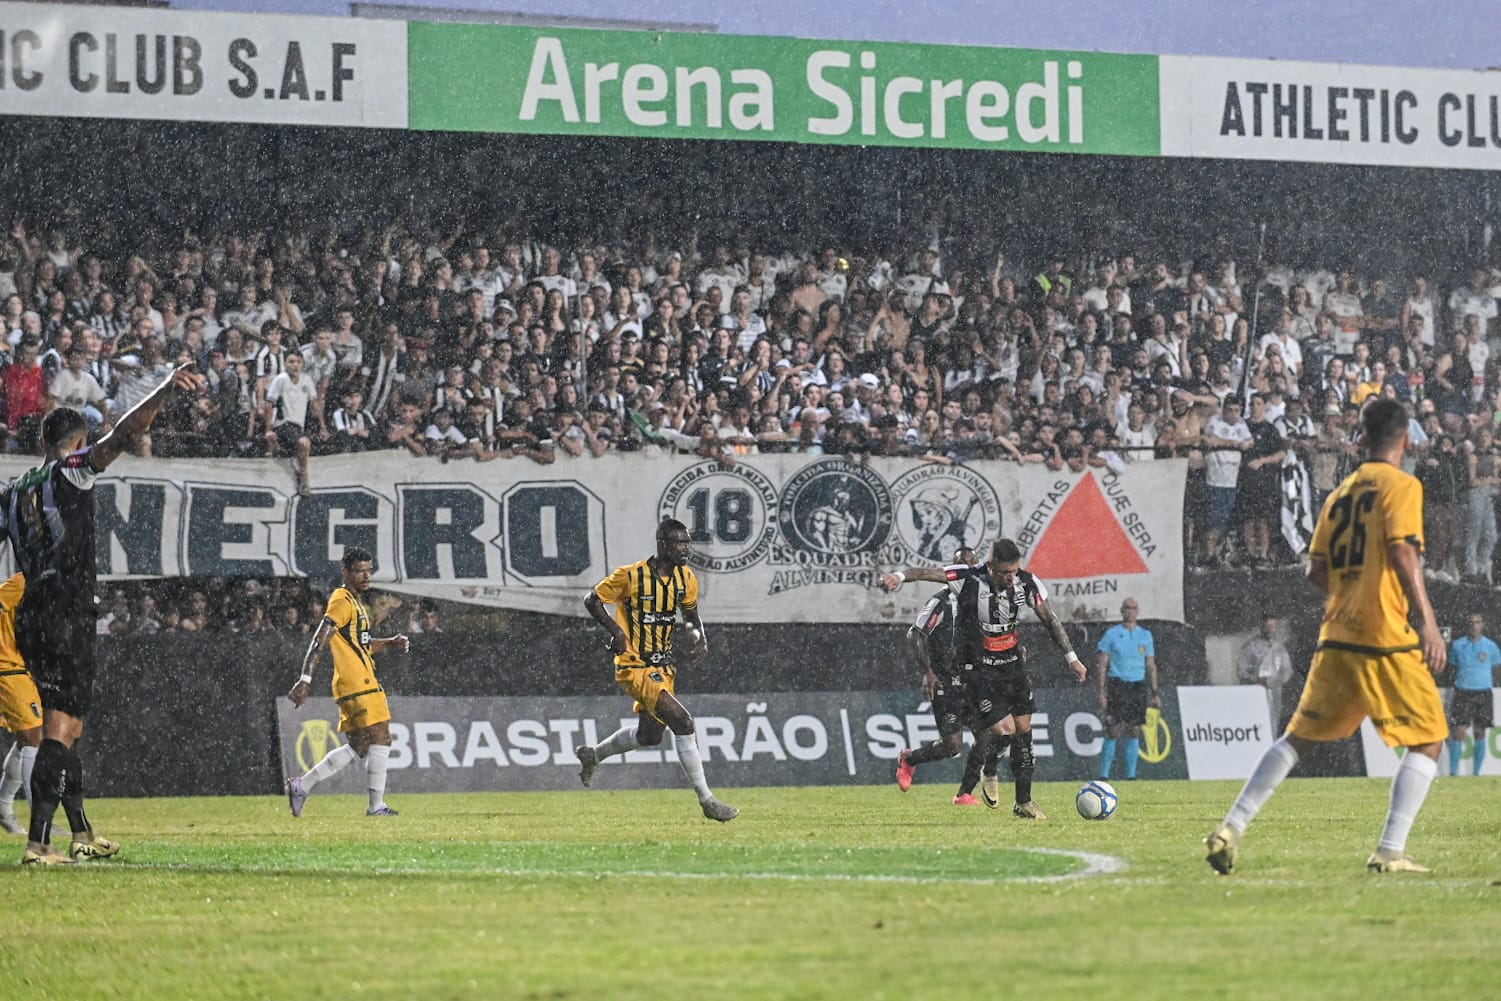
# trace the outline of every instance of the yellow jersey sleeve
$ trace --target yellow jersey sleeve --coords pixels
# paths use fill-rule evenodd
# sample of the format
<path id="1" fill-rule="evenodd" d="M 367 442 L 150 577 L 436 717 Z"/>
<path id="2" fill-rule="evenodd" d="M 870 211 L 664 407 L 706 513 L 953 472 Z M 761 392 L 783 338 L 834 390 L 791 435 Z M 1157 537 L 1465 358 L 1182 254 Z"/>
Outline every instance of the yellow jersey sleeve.
<path id="1" fill-rule="evenodd" d="M 1389 488 L 1380 492 L 1383 509 L 1383 521 L 1386 531 L 1385 542 L 1412 541 L 1421 552 L 1423 548 L 1423 489 L 1420 481 L 1408 474 L 1393 478 Z"/>
<path id="2" fill-rule="evenodd" d="M 337 629 L 346 627 L 353 621 L 355 614 L 355 608 L 347 593 L 341 588 L 331 595 L 325 609 L 325 617 Z"/>
<path id="3" fill-rule="evenodd" d="M 13 612 L 18 606 L 25 592 L 25 579 L 23 574 L 18 572 L 5 581 L 0 586 L 0 612 Z"/>
<path id="4" fill-rule="evenodd" d="M 699 599 L 699 584 L 695 573 L 691 569 L 684 567 L 684 574 L 685 584 L 684 588 L 683 609 L 688 610 L 696 610 Z"/>
<path id="5" fill-rule="evenodd" d="M 631 592 L 630 566 L 623 566 L 618 567 L 594 588 L 596 595 L 604 602 L 610 604 L 620 604 Z"/>

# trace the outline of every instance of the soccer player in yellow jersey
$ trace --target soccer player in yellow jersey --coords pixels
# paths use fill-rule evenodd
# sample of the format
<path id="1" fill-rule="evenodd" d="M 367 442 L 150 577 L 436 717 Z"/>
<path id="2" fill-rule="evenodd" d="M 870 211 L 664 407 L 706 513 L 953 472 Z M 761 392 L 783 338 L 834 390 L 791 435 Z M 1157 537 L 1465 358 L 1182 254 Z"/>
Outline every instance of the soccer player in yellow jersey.
<path id="1" fill-rule="evenodd" d="M 12 834 L 24 834 L 27 830 L 20 826 L 14 814 L 14 801 L 18 791 L 24 788 L 29 791 L 32 772 L 43 731 L 43 718 L 38 689 L 19 653 L 15 633 L 15 614 L 25 589 L 25 578 L 19 571 L 0 585 L 0 726 L 12 733 L 15 740 L 5 758 L 0 779 L 0 829 Z"/>
<path id="2" fill-rule="evenodd" d="M 1420 560 L 1423 544 L 1423 495 L 1420 483 L 1400 468 L 1408 443 L 1409 418 L 1402 403 L 1380 397 L 1366 403 L 1361 416 L 1366 461 L 1333 492 L 1324 505 L 1311 545 L 1307 577 L 1328 596 L 1317 648 L 1300 702 L 1285 734 L 1264 753 L 1224 821 L 1206 839 L 1208 864 L 1223 875 L 1232 872 L 1241 835 L 1302 755 L 1318 743 L 1350 737 L 1367 716 L 1388 745 L 1407 749 L 1393 781 L 1385 829 L 1366 866 L 1374 872 L 1428 872 L 1405 853 L 1408 835 L 1436 773 L 1438 755 L 1447 732 L 1444 710 L 1434 678 L 1445 666 L 1447 650 L 1426 591 Z M 1414 611 L 1419 626 L 1415 632 L 1408 618 Z"/>
<path id="3" fill-rule="evenodd" d="M 385 693 L 375 676 L 374 655 L 392 646 L 404 653 L 410 649 L 408 636 L 398 634 L 384 638 L 372 638 L 369 610 L 365 602 L 373 572 L 373 556 L 364 549 L 349 546 L 342 557 L 342 585 L 334 590 L 326 605 L 324 617 L 312 639 L 304 659 L 301 676 L 287 696 L 296 707 L 304 704 L 309 696 L 314 671 L 322 648 L 331 646 L 334 660 L 333 693 L 340 712 L 339 730 L 345 734 L 349 742 L 334 749 L 304 775 L 287 780 L 286 790 L 293 817 L 300 817 L 307 797 L 315 788 L 358 757 L 365 764 L 369 816 L 397 816 L 397 812 L 385 803 L 386 774 L 390 752 L 390 711 Z"/>
<path id="4" fill-rule="evenodd" d="M 717 799 L 707 784 L 696 739 L 693 717 L 676 697 L 673 634 L 679 612 L 693 631 L 694 644 L 690 654 L 695 664 L 703 662 L 708 647 L 698 609 L 698 581 L 687 563 L 692 543 L 686 526 L 669 518 L 657 526 L 655 556 L 618 568 L 586 594 L 584 603 L 591 616 L 609 633 L 617 684 L 635 700 L 638 723 L 623 727 L 596 746 L 582 745 L 574 749 L 581 763 L 580 780 L 588 787 L 601 760 L 640 747 L 656 747 L 670 727 L 681 767 L 697 794 L 705 817 L 725 823 L 738 815 L 739 810 Z M 616 605 L 613 617 L 606 606 Z"/>

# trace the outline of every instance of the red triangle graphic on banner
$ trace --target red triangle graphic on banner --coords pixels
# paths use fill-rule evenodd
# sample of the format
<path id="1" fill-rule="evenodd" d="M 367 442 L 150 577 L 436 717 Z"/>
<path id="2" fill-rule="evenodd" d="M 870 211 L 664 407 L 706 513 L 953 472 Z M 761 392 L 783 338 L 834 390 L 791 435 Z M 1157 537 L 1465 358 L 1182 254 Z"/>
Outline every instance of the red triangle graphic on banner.
<path id="1" fill-rule="evenodd" d="M 1063 502 L 1026 562 L 1027 569 L 1045 580 L 1067 579 L 1148 573 L 1148 569 L 1138 551 L 1121 527 L 1093 475 L 1086 475 L 1074 488 Z"/>

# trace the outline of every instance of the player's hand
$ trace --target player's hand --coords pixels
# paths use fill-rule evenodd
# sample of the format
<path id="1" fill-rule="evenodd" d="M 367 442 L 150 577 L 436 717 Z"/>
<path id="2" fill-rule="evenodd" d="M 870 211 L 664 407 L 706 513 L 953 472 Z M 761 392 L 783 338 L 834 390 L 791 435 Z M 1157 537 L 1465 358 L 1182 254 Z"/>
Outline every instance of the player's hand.
<path id="1" fill-rule="evenodd" d="M 628 640 L 624 632 L 617 627 L 610 634 L 606 644 L 608 650 L 614 654 L 621 654 L 625 653 L 628 645 Z"/>
<path id="2" fill-rule="evenodd" d="M 933 700 L 937 685 L 937 678 L 935 674 L 932 670 L 928 670 L 924 675 L 922 689 L 924 699 L 930 702 Z"/>
<path id="3" fill-rule="evenodd" d="M 171 377 L 174 388 L 178 390 L 197 391 L 205 385 L 206 381 L 204 377 L 192 370 L 196 367 L 196 362 L 189 362 L 175 368 Z"/>
<path id="4" fill-rule="evenodd" d="M 1437 626 L 1432 620 L 1423 625 L 1420 631 L 1420 639 L 1424 660 L 1432 674 L 1439 675 L 1444 670 L 1447 660 L 1447 648 L 1444 640 Z"/>
<path id="5" fill-rule="evenodd" d="M 1087 679 L 1087 671 L 1080 659 L 1075 656 L 1067 658 L 1068 668 L 1074 673 L 1075 677 L 1076 683 L 1083 684 Z"/>
<path id="6" fill-rule="evenodd" d="M 1150 705 L 1160 710 L 1162 707 L 1162 698 L 1160 693 L 1154 693 L 1149 700 L 1149 705 Z"/>
<path id="7" fill-rule="evenodd" d="M 287 697 L 292 704 L 297 707 L 301 707 L 307 700 L 310 694 L 310 687 L 309 683 L 299 680 L 288 693 Z"/>
<path id="8" fill-rule="evenodd" d="M 392 638 L 392 643 L 400 652 L 405 654 L 410 652 L 410 637 L 404 634 L 398 634 Z"/>
<path id="9" fill-rule="evenodd" d="M 894 592 L 900 589 L 904 580 L 903 575 L 893 572 L 882 575 L 879 581 L 879 585 L 881 589 L 887 592 Z"/>

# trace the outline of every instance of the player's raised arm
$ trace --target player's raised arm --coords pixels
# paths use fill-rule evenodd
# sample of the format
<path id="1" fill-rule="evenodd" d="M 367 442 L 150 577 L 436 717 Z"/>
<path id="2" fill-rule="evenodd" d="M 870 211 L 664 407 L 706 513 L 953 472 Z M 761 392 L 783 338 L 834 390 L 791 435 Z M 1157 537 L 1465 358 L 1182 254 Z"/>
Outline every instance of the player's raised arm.
<path id="1" fill-rule="evenodd" d="M 90 462 L 96 471 L 103 471 L 128 447 L 141 435 L 148 430 L 169 396 L 178 389 L 197 390 L 203 383 L 203 377 L 193 372 L 194 362 L 177 367 L 152 393 L 133 407 L 95 444 L 89 454 Z"/>
<path id="2" fill-rule="evenodd" d="M 314 633 L 304 657 L 300 677 L 286 696 L 295 706 L 300 707 L 307 701 L 310 693 L 314 670 L 321 653 L 325 649 L 334 630 L 334 625 L 328 618 L 324 618 Z"/>
<path id="3" fill-rule="evenodd" d="M 977 572 L 981 568 L 955 564 L 943 567 L 909 567 L 882 575 L 878 585 L 887 592 L 895 592 L 907 581 L 938 583 L 948 583 Z"/>

